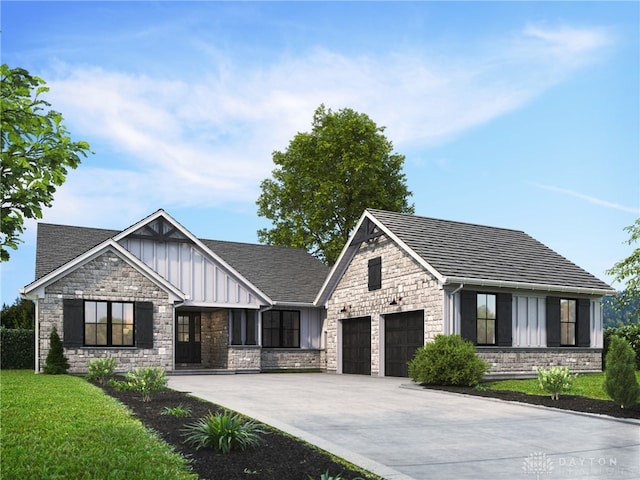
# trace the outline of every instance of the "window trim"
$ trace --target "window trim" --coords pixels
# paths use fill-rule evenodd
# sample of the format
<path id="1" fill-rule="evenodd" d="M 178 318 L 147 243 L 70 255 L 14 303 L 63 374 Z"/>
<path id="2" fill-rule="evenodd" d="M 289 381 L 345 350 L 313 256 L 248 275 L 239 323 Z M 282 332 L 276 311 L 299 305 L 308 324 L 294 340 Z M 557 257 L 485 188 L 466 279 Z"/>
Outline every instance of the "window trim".
<path id="1" fill-rule="evenodd" d="M 261 328 L 262 334 L 262 348 L 301 348 L 301 315 L 299 310 L 277 310 L 273 309 L 262 312 L 262 324 Z M 266 339 L 272 337 L 265 335 L 266 324 L 265 315 L 266 314 L 270 315 L 278 312 L 278 345 L 266 345 Z M 297 328 L 286 330 L 283 327 L 284 313 L 293 313 L 297 315 L 294 321 L 297 325 Z M 297 336 L 295 336 L 295 341 L 296 345 L 283 345 L 285 337 L 285 331 L 289 331 L 297 332 Z M 276 329 L 270 328 L 271 331 Z"/>
<path id="2" fill-rule="evenodd" d="M 481 346 L 498 346 L 497 336 L 498 316 L 497 312 L 498 298 L 498 294 L 487 292 L 476 292 L 476 314 L 475 318 L 476 330 L 476 345 Z M 494 309 L 493 314 L 493 318 L 488 317 L 486 312 L 484 317 L 480 317 L 478 313 L 479 307 L 478 303 L 481 296 L 485 296 L 485 301 L 484 305 L 488 305 L 489 296 L 493 297 L 493 305 Z M 485 322 L 484 336 L 486 341 L 488 330 L 489 321 L 493 323 L 493 342 L 489 343 L 481 343 L 479 340 L 479 326 L 481 321 Z"/>
<path id="3" fill-rule="evenodd" d="M 576 299 L 564 298 L 560 298 L 560 312 L 559 316 L 560 330 L 560 347 L 574 347 L 578 345 L 578 302 Z M 565 329 L 572 325 L 573 325 L 573 332 L 572 337 L 573 343 L 566 343 L 566 339 L 568 338 L 568 333 Z M 563 314 L 565 309 L 564 302 L 568 308 L 566 317 Z M 563 318 L 569 318 L 569 321 L 565 321 Z M 571 313 L 573 313 L 572 320 L 574 321 L 571 321 Z M 573 308 L 570 308 L 572 304 Z"/>
<path id="4" fill-rule="evenodd" d="M 135 302 L 130 301 L 94 300 L 84 300 L 82 304 L 82 347 L 101 348 L 136 348 L 136 307 Z M 87 303 L 100 304 L 106 304 L 106 315 L 107 319 L 106 326 L 106 344 L 93 343 L 89 343 L 87 339 L 87 325 L 96 325 L 100 325 L 99 321 L 93 322 L 87 322 Z M 131 343 L 123 344 L 113 344 L 113 331 L 114 325 L 127 325 L 126 323 L 118 324 L 113 323 L 113 304 L 130 305 L 131 307 L 132 320 L 131 327 Z M 95 335 L 97 341 L 98 336 L 97 329 Z"/>
<path id="5" fill-rule="evenodd" d="M 258 346 L 258 328 L 257 313 L 255 310 L 247 309 L 229 309 L 229 346 Z M 253 337 L 252 342 L 249 334 L 251 322 L 253 325 Z M 239 320 L 239 332 L 235 332 L 235 320 Z M 240 343 L 236 342 L 236 334 L 240 334 Z M 240 318 L 238 319 L 234 316 L 240 313 Z"/>

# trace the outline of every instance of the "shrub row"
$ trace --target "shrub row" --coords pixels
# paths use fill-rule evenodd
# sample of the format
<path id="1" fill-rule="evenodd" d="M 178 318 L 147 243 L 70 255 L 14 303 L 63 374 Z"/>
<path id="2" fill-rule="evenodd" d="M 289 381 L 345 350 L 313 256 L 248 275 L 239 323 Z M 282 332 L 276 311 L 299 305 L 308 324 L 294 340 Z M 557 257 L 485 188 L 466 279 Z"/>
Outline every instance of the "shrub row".
<path id="1" fill-rule="evenodd" d="M 613 336 L 617 336 L 627 341 L 636 353 L 635 362 L 635 368 L 640 371 L 640 324 L 630 324 L 622 326 L 606 328 L 604 332 L 603 367 L 606 367 L 606 356 L 609 350 L 610 343 Z"/>
<path id="2" fill-rule="evenodd" d="M 4 327 L 0 327 L 0 343 L 1 347 L 0 367 L 3 369 L 35 369 L 35 331 L 26 329 L 9 329 Z"/>

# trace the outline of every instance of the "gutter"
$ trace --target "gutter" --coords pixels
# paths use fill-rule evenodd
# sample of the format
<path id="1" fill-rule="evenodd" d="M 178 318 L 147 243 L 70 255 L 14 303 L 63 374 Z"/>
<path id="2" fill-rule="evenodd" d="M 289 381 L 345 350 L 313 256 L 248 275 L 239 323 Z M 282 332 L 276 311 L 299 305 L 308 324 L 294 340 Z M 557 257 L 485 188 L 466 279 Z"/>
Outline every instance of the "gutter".
<path id="1" fill-rule="evenodd" d="M 509 288 L 512 289 L 538 290 L 563 293 L 573 293 L 596 296 L 604 296 L 613 295 L 617 292 L 613 289 L 604 289 L 580 287 L 574 287 L 532 283 L 508 281 L 459 277 L 444 277 L 443 285 L 459 283 L 461 285 L 454 293 L 458 291 L 465 284 L 484 287 Z"/>

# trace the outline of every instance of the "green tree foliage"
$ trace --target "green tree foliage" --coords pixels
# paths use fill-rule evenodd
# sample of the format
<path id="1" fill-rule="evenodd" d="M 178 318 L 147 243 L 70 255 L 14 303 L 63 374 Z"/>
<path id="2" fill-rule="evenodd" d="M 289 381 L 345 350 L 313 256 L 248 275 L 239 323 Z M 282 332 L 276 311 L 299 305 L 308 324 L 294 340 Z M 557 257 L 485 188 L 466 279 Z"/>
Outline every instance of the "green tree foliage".
<path id="1" fill-rule="evenodd" d="M 270 179 L 265 179 L 261 184 L 262 193 L 257 201 L 259 215 L 272 221 L 274 228 L 258 230 L 259 240 L 268 244 L 303 248 L 330 265 L 335 262 L 365 208 L 375 208 L 412 214 L 415 208 L 407 202 L 411 194 L 407 188 L 402 170 L 405 156 L 393 153 L 393 144 L 383 135 L 384 127 L 379 127 L 366 115 L 347 108 L 334 112 L 321 105 L 314 113 L 311 133 L 297 133 L 285 152 L 275 151 L 272 159 L 276 167 Z"/>
<path id="2" fill-rule="evenodd" d="M 637 319 L 640 315 L 640 247 L 639 245 L 628 257 L 614 264 L 612 268 L 607 271 L 607 274 L 612 275 L 616 281 L 626 284 L 626 288 L 618 295 L 613 300 L 616 308 L 620 310 L 628 307 L 634 305 L 632 312 L 633 317 Z M 633 224 L 624 229 L 631 235 L 626 243 L 631 246 L 640 240 L 640 217 Z"/>
<path id="3" fill-rule="evenodd" d="M 45 374 L 50 374 L 54 375 L 66 373 L 70 366 L 64 352 L 62 342 L 58 334 L 55 325 L 50 335 L 50 347 L 46 358 L 45 365 L 43 370 Z"/>
<path id="4" fill-rule="evenodd" d="M 62 122 L 64 117 L 58 112 L 48 109 L 51 105 L 40 97 L 48 91 L 44 81 L 21 68 L 11 68 L 4 63 L 0 67 L 1 165 L 1 183 L 0 189 L 2 200 L 0 250 L 0 261 L 8 261 L 10 256 L 8 248 L 17 249 L 20 234 L 24 232 L 24 219 L 42 219 L 42 208 L 51 206 L 56 188 L 64 183 L 68 168 L 75 168 L 91 149 L 85 141 L 73 142 Z"/>
<path id="5" fill-rule="evenodd" d="M 628 324 L 624 326 L 605 328 L 603 338 L 604 342 L 603 355 L 604 365 L 606 368 L 606 359 L 610 347 L 611 339 L 615 336 L 619 337 L 627 341 L 634 351 L 636 355 L 636 363 L 635 368 L 640 371 L 640 324 Z"/>
<path id="6" fill-rule="evenodd" d="M 603 387 L 604 391 L 608 395 L 623 408 L 634 405 L 640 397 L 640 387 L 635 376 L 635 364 L 636 356 L 634 351 L 627 341 L 619 337 L 615 336 L 611 338 L 609 350 L 606 357 L 605 379 Z"/>
<path id="7" fill-rule="evenodd" d="M 623 291 L 614 296 L 604 297 L 603 302 L 603 320 L 605 328 L 612 327 L 619 327 L 632 324 L 640 325 L 640 296 L 636 297 Z M 621 301 L 617 298 L 620 296 L 626 298 L 628 301 Z"/>
<path id="8" fill-rule="evenodd" d="M 0 326 L 12 329 L 28 329 L 33 330 L 35 323 L 35 304 L 30 300 L 28 300 L 18 297 L 12 305 L 3 304 L 0 314 Z"/>
<path id="9" fill-rule="evenodd" d="M 476 353 L 473 343 L 464 339 L 459 335 L 447 335 L 437 334 L 433 341 L 418 349 L 408 365 L 409 376 L 414 382 L 436 385 L 450 385 L 473 386 L 479 383 L 489 368 L 489 364 L 480 358 Z"/>

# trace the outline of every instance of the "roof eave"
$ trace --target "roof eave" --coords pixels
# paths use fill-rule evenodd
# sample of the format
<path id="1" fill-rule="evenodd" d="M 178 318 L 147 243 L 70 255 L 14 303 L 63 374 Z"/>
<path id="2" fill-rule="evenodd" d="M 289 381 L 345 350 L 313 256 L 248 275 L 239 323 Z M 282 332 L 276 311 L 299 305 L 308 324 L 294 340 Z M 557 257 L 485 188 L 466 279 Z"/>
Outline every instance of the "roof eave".
<path id="1" fill-rule="evenodd" d="M 464 277 L 445 277 L 442 285 L 458 285 L 462 284 L 483 287 L 487 287 L 504 288 L 522 290 L 531 290 L 562 293 L 571 293 L 583 295 L 598 296 L 616 295 L 616 290 L 612 288 L 608 289 L 588 287 L 580 287 L 522 282 L 487 279 L 483 279 Z"/>

